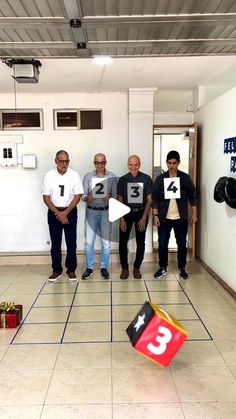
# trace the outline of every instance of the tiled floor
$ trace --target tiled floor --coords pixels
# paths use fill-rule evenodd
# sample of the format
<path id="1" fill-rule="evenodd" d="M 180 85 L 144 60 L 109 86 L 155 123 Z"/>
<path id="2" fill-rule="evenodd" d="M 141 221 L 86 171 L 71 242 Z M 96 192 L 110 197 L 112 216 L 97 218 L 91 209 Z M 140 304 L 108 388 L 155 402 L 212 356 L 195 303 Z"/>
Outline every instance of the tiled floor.
<path id="1" fill-rule="evenodd" d="M 120 269 L 118 263 L 110 267 L 111 278 L 108 282 L 100 278 L 99 269 L 89 280 L 70 283 L 65 275 L 56 283 L 47 283 L 50 267 L 45 265 L 11 266 L 0 266 L 0 301 L 13 301 L 24 305 L 24 321 L 18 329 L 0 329 L 0 419 L 89 419 L 157 419 L 198 419 L 232 419 L 236 417 L 236 303 L 206 271 L 196 262 L 189 262 L 188 269 L 190 276 L 188 281 L 178 280 L 175 263 L 171 261 L 166 278 L 158 281 L 153 279 L 154 263 L 145 263 L 142 268 L 143 280 L 134 280 L 131 276 L 126 282 L 119 279 Z M 132 348 L 125 330 L 147 299 L 157 303 L 179 320 L 189 333 L 188 339 L 167 368 L 163 368 L 145 358 Z M 76 272 L 80 278 L 83 267 Z"/>

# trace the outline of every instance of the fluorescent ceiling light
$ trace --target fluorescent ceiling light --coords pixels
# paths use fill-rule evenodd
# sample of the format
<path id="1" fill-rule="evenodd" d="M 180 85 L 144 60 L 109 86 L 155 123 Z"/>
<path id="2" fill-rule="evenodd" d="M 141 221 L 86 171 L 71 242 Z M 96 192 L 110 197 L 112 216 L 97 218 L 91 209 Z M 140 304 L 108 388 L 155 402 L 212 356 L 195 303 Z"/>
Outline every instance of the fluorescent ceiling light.
<path id="1" fill-rule="evenodd" d="M 102 64 L 100 65 L 109 64 L 112 62 L 112 58 L 109 56 L 95 56 L 93 59 L 96 64 Z"/>

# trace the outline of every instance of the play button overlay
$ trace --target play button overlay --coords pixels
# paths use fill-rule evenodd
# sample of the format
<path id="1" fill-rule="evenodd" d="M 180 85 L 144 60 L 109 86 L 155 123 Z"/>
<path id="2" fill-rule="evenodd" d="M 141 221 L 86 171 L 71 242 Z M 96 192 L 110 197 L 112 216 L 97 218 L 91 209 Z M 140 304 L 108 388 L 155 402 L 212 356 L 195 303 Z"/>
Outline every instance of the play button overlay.
<path id="1" fill-rule="evenodd" d="M 113 198 L 110 198 L 109 201 L 109 221 L 112 222 L 116 221 L 117 220 L 130 212 L 130 207 L 128 207 L 128 206 Z"/>

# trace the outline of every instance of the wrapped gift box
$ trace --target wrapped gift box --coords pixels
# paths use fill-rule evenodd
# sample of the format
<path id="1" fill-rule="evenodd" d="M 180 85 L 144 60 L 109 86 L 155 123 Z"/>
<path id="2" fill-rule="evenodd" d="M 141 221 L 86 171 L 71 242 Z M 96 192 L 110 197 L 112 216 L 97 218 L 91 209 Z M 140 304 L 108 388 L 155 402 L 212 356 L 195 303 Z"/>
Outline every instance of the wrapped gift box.
<path id="1" fill-rule="evenodd" d="M 135 349 L 153 361 L 164 367 L 168 366 L 171 360 L 182 345 L 188 335 L 187 332 L 179 322 L 171 315 L 164 310 L 159 306 L 150 302 L 146 302 L 126 330 L 127 333 L 132 344 Z"/>
<path id="2" fill-rule="evenodd" d="M 22 310 L 22 305 L 14 305 L 14 308 L 7 311 L 0 309 L 0 328 L 15 328 L 20 324 L 22 317 L 23 313 Z M 1 303 L 1 307 L 3 307 L 2 305 Z"/>

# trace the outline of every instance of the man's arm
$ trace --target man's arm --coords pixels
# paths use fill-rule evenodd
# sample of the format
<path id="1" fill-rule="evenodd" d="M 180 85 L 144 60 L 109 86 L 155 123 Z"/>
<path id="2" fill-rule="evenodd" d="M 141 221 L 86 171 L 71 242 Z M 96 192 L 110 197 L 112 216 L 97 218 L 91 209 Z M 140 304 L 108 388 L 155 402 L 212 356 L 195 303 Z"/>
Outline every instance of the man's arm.
<path id="1" fill-rule="evenodd" d="M 150 208 L 152 204 L 152 195 L 150 194 L 149 193 L 146 197 L 146 202 L 143 214 L 141 219 L 139 220 L 138 225 L 138 230 L 140 231 L 144 231 L 146 227 L 146 222 Z"/>

